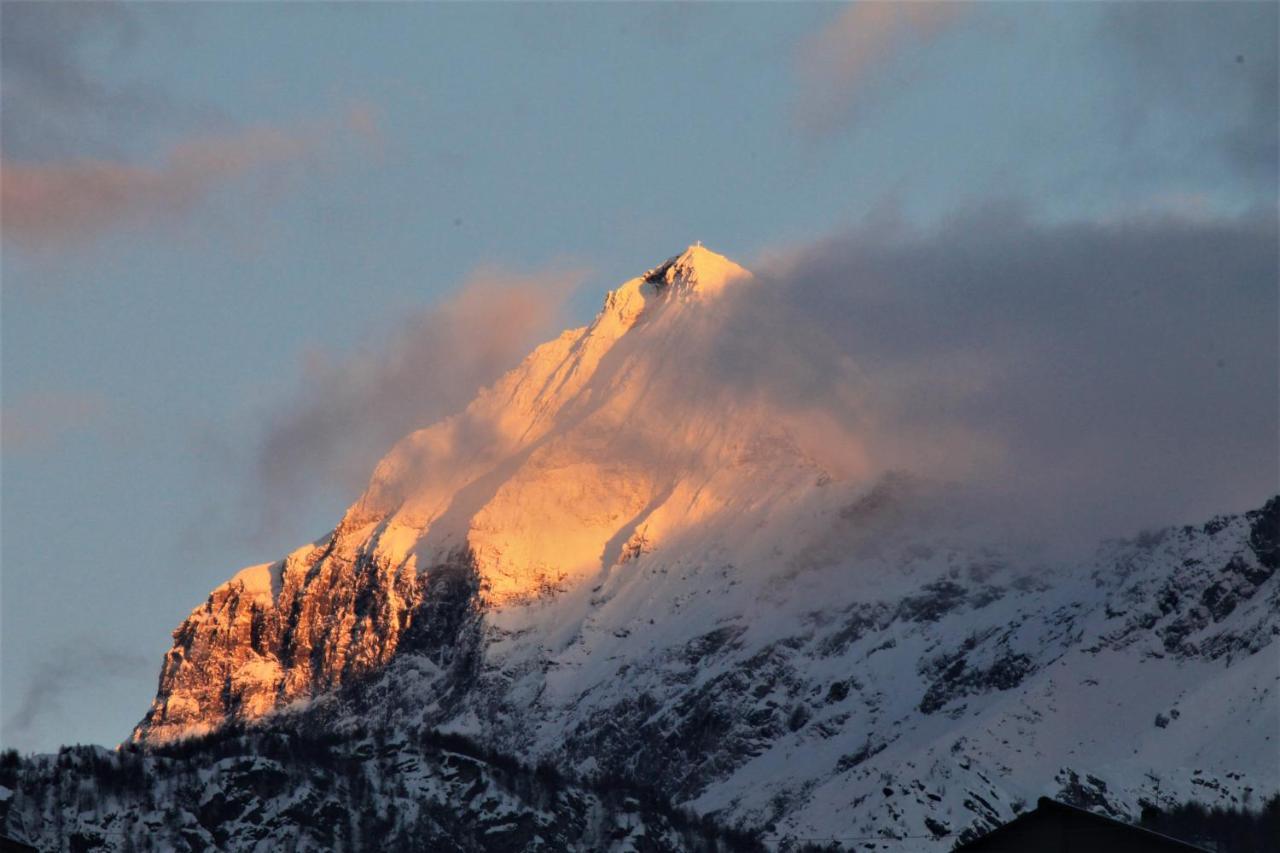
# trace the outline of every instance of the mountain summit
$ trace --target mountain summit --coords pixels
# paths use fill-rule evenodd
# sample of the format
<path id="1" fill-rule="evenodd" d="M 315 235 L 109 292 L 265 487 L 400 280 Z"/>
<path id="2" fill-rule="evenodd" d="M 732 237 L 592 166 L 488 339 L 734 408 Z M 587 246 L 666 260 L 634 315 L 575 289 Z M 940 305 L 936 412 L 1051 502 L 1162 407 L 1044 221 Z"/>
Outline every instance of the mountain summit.
<path id="1" fill-rule="evenodd" d="M 671 285 L 704 293 L 715 293 L 722 289 L 726 283 L 749 276 L 748 271 L 726 257 L 703 247 L 701 243 L 695 243 L 680 254 L 669 259 L 661 265 L 648 271 L 642 278 L 644 282 L 653 284 L 660 288 Z"/>
<path id="2" fill-rule="evenodd" d="M 976 539 L 953 521 L 951 491 L 904 475 L 876 473 L 848 425 L 819 423 L 800 393 L 766 394 L 741 330 L 719 326 L 757 282 L 738 264 L 697 245 L 610 291 L 594 321 L 543 344 L 458 413 L 403 437 L 378 464 L 367 487 L 328 535 L 274 562 L 247 568 L 219 587 L 176 629 L 154 702 L 132 737 L 148 749 L 236 724 L 341 734 L 371 728 L 394 747 L 439 729 L 464 733 L 500 753 L 548 763 L 583 778 L 627 778 L 658 789 L 679 803 L 759 831 L 778 844 L 831 835 L 916 839 L 915 848 L 942 847 L 1015 816 L 1021 805 L 1045 794 L 1118 816 L 1189 799 L 1232 805 L 1280 789 L 1274 749 L 1259 749 L 1280 725 L 1276 670 L 1280 616 L 1280 498 L 1253 512 L 1101 545 L 1091 560 L 1058 563 L 1031 549 Z"/>

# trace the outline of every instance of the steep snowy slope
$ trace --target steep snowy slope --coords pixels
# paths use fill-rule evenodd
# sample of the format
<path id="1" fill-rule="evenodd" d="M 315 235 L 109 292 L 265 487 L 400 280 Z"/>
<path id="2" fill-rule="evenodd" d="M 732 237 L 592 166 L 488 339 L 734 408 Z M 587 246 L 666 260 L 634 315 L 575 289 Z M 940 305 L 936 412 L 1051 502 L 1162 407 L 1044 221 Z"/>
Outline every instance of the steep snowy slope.
<path id="1" fill-rule="evenodd" d="M 543 345 L 459 414 L 404 438 L 379 465 L 368 488 L 331 535 L 274 563 L 246 569 L 211 595 L 176 631 L 153 707 L 134 732 L 136 742 L 157 745 L 239 720 L 342 732 L 367 724 L 395 734 L 443 727 L 583 775 L 620 773 L 787 844 L 812 838 L 912 838 L 916 849 L 950 846 L 960 835 L 1005 819 L 1046 792 L 1115 814 L 1134 814 L 1141 803 L 1193 799 L 1239 803 L 1280 790 L 1278 500 L 1253 513 L 1103 545 L 1088 559 L 1012 544 L 990 517 L 975 523 L 961 488 L 883 472 L 854 440 L 833 441 L 821 414 L 754 392 L 751 381 L 726 381 L 722 312 L 728 300 L 767 286 L 719 255 L 694 247 L 610 293 L 594 323 Z"/>

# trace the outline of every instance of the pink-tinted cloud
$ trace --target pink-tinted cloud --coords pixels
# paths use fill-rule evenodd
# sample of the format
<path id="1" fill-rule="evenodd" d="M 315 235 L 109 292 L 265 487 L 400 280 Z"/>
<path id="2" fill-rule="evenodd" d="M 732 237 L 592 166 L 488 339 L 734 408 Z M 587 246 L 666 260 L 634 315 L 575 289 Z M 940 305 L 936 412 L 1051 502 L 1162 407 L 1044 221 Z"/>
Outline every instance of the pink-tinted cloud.
<path id="1" fill-rule="evenodd" d="M 933 2 L 888 2 L 859 0 L 848 5 L 820 32 L 802 44 L 798 60 L 804 89 L 796 114 L 802 125 L 813 132 L 821 133 L 833 130 L 849 119 L 861 90 L 873 84 L 883 65 L 903 53 L 923 51 L 932 40 L 961 20 L 970 5 L 952 0 Z"/>
<path id="2" fill-rule="evenodd" d="M 0 156 L 0 227 L 8 245 L 53 250 L 81 245 L 125 227 L 152 227 L 178 222 L 222 188 L 251 177 L 279 178 L 295 174 L 297 164 L 323 162 L 340 148 L 357 147 L 363 156 L 382 147 L 377 109 L 365 103 L 350 104 L 345 111 L 289 124 L 226 125 L 226 116 L 212 106 L 169 96 L 160 80 L 139 81 L 104 73 L 94 60 L 106 55 L 126 60 L 147 26 L 125 3 L 24 3 L 6 5 L 0 36 L 0 74 L 4 81 L 0 131 L 4 146 Z M 221 132 L 193 132 L 183 128 L 221 126 Z M 152 141 L 162 131 L 171 142 L 163 146 Z"/>
<path id="3" fill-rule="evenodd" d="M 365 145 L 378 142 L 377 116 L 369 106 L 355 106 L 337 121 L 326 121 L 290 128 L 255 126 L 224 134 L 191 137 L 174 145 L 154 164 L 141 164 L 105 159 L 19 161 L 0 156 L 0 225 L 6 238 L 20 245 L 39 248 L 59 248 L 84 243 L 114 229 L 168 223 L 185 214 L 219 188 L 263 170 L 282 170 L 311 156 L 336 136 L 353 136 Z"/>
<path id="4" fill-rule="evenodd" d="M 0 204 L 4 236 L 22 244 L 46 247 L 82 242 L 113 228 L 159 221 L 184 213 L 216 187 L 259 168 L 298 159 L 307 150 L 306 142 L 276 128 L 255 128 L 232 135 L 192 139 L 174 146 L 158 165 L 136 165 L 119 161 L 93 160 L 30 163 L 0 160 Z"/>
<path id="5" fill-rule="evenodd" d="M 0 412 L 0 450 L 7 454 L 34 452 L 53 446 L 63 436 L 99 425 L 109 416 L 111 408 L 108 399 L 96 392 L 47 391 L 23 395 L 6 404 Z"/>
<path id="6" fill-rule="evenodd" d="M 371 145 L 380 148 L 384 142 L 381 125 L 380 112 L 374 105 L 363 102 L 354 102 L 349 107 L 345 116 L 346 127 L 354 134 Z"/>

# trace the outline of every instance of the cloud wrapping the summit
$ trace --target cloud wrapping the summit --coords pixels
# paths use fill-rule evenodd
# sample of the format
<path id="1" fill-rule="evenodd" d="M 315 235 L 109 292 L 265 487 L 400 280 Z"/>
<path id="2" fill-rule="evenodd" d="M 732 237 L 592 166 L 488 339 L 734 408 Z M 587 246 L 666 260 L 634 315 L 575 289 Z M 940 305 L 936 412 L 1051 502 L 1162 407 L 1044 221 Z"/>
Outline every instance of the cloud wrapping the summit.
<path id="1" fill-rule="evenodd" d="M 760 265 L 755 283 L 727 293 L 704 342 L 704 359 L 731 396 L 764 398 L 802 433 L 808 431 L 814 453 L 870 460 L 871 476 L 893 470 L 962 483 L 982 511 L 1004 511 L 1038 534 L 1092 541 L 1154 525 L 1186 522 L 1259 505 L 1277 489 L 1280 394 L 1274 375 L 1279 358 L 1277 218 L 1272 210 L 1225 219 L 1141 217 L 1109 222 L 1043 223 L 1018 208 L 990 206 L 929 229 L 867 226 L 774 256 Z"/>
<path id="2" fill-rule="evenodd" d="M 1001 518 L 1000 536 L 1016 535 L 1088 547 L 1100 538 L 1257 507 L 1275 490 L 1280 393 L 1273 378 L 1280 355 L 1277 331 L 1277 219 L 1270 210 L 1222 219 L 1148 215 L 1104 221 L 1044 223 L 1017 206 L 982 207 L 930 228 L 870 224 L 764 258 L 753 280 L 735 282 L 715 299 L 699 302 L 679 338 L 677 366 L 643 389 L 646 408 L 672 423 L 706 423 L 751 411 L 787 428 L 804 451 L 833 473 L 868 485 L 892 471 L 960 486 L 970 517 Z M 367 480 L 376 461 L 397 439 L 456 412 L 556 327 L 567 276 L 552 274 L 527 279 L 478 275 L 453 299 L 409 322 L 376 354 L 314 367 L 297 401 L 279 414 L 260 451 L 259 485 L 272 511 L 285 512 L 315 485 L 340 480 L 352 493 Z M 676 476 L 672 460 L 698 457 L 698 449 L 655 445 L 639 426 L 610 438 L 619 465 L 657 477 Z M 602 401 L 627 360 L 603 362 L 593 401 Z M 671 365 L 668 351 L 645 353 L 623 346 L 633 356 Z"/>

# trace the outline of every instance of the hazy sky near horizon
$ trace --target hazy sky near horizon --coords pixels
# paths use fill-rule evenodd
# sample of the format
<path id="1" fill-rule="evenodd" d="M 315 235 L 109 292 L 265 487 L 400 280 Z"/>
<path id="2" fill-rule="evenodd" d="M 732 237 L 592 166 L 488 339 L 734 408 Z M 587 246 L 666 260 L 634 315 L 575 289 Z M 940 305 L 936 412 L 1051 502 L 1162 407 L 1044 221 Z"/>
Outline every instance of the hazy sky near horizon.
<path id="1" fill-rule="evenodd" d="M 5 1 L 0 6 L 0 188 L 3 192 L 0 315 L 0 746 L 47 750 L 67 742 L 118 743 L 148 707 L 171 629 L 238 567 L 273 559 L 328 530 L 356 492 L 363 467 L 404 424 L 445 412 L 542 338 L 590 319 L 606 290 L 697 241 L 749 265 L 807 251 L 839 264 L 841 241 L 902 227 L 940 235 L 932 249 L 965 247 L 964 225 L 1025 228 L 1030 246 L 1099 247 L 1135 264 L 1123 236 L 1134 222 L 1177 220 L 1172 239 L 1226 222 L 1273 228 L 1277 177 L 1277 7 L 1274 3 L 710 4 L 41 4 Z M 1275 362 L 1214 356 L 1215 370 L 1160 375 L 1196 405 L 1197 384 L 1258 390 L 1264 411 L 1276 392 Z M 450 373 L 436 400 L 401 402 L 408 378 L 386 352 L 417 369 Z M 1053 276 L 991 289 L 994 299 L 1017 287 L 1019 310 L 1033 312 L 1037 289 L 1063 285 Z M 1275 332 L 1276 301 L 1258 264 L 1248 292 Z M 356 432 L 366 410 L 387 410 L 383 431 Z M 1088 223 L 1088 239 L 1054 242 L 1076 223 Z M 986 268 L 1008 248 L 983 240 Z M 974 213 L 1016 208 L 1016 218 Z M 1046 289 L 1046 312 L 1063 307 Z M 1266 257 L 1267 237 L 1249 247 Z"/>

